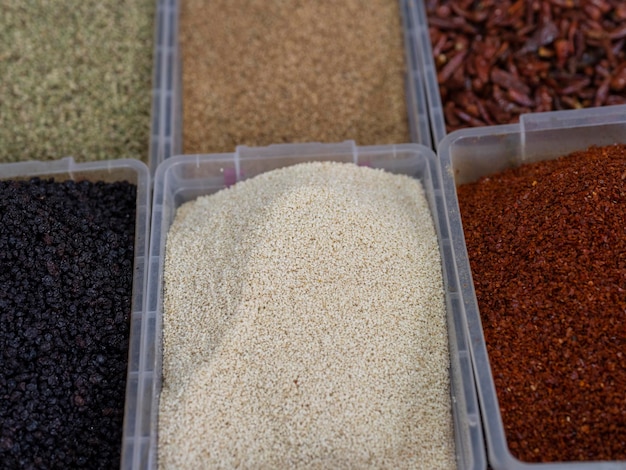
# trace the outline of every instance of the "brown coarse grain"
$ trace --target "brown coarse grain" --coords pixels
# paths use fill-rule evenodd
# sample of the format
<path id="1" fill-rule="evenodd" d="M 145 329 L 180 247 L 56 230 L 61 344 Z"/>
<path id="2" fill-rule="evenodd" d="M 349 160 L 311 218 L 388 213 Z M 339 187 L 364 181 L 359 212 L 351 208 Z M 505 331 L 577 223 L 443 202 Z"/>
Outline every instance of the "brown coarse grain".
<path id="1" fill-rule="evenodd" d="M 412 468 L 447 469 L 455 467 L 455 447 L 451 408 L 448 342 L 442 272 L 437 236 L 423 188 L 418 180 L 354 165 L 327 162 L 303 164 L 268 172 L 219 192 L 181 205 L 168 233 L 164 271 L 163 332 L 163 375 L 158 424 L 159 467 L 163 469 L 232 468 Z"/>
<path id="2" fill-rule="evenodd" d="M 183 145 L 185 153 L 232 152 L 237 145 L 265 146 L 273 143 L 314 141 L 327 142 L 354 140 L 360 145 L 402 143 L 410 140 L 405 95 L 405 64 L 401 18 L 398 0 L 211 0 L 181 0 L 179 35 L 183 65 Z"/>
<path id="3" fill-rule="evenodd" d="M 624 325 L 626 310 L 626 144 L 603 147 L 593 147 L 556 160 L 533 163 L 485 177 L 474 183 L 459 186 L 458 194 L 465 236 L 480 313 L 508 445 L 514 456 L 524 461 L 571 461 L 626 460 L 626 329 Z"/>

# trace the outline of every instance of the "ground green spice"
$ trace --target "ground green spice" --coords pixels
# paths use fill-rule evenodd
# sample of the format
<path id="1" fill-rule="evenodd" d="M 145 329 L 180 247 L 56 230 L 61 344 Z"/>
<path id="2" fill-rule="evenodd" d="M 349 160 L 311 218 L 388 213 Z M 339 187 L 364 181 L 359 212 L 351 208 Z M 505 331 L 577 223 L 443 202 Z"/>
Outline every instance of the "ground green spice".
<path id="1" fill-rule="evenodd" d="M 59 0 L 0 0 L 0 161 L 45 160 L 72 155 L 78 160 L 93 160 L 128 157 L 147 160 L 150 126 L 150 114 L 154 17 L 156 1 L 150 0 L 82 0 L 78 3 Z"/>

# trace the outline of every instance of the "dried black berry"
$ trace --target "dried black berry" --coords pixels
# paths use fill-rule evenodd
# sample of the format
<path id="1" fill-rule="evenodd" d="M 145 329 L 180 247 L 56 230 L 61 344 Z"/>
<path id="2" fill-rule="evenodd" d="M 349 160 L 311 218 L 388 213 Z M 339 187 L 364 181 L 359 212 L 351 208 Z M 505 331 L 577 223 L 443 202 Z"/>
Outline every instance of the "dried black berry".
<path id="1" fill-rule="evenodd" d="M 125 392 L 130 309 L 132 298 L 132 275 L 136 202 L 136 186 L 128 183 L 58 182 L 34 178 L 28 181 L 0 181 L 0 468 L 119 468 Z"/>

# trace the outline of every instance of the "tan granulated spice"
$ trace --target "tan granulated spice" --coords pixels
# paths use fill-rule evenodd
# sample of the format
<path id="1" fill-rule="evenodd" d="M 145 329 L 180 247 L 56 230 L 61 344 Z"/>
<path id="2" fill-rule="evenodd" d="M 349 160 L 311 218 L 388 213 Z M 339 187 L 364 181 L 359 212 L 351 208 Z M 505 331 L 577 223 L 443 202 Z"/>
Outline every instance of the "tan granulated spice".
<path id="1" fill-rule="evenodd" d="M 283 142 L 335 142 L 353 139 L 360 145 L 401 143 L 410 141 L 405 90 L 405 60 L 401 17 L 398 0 L 181 0 L 179 37 L 183 64 L 183 147 L 185 153 L 233 152 L 237 145 L 263 146 Z"/>
<path id="2" fill-rule="evenodd" d="M 35 0 L 0 0 L 0 162 L 11 162 L 35 159 L 48 160 L 71 156 L 80 161 L 122 158 L 136 158 L 147 162 L 150 133 L 150 124 L 155 0 Z"/>
<path id="3" fill-rule="evenodd" d="M 180 207 L 168 234 L 164 277 L 163 384 L 160 401 L 158 444 L 159 467 L 165 469 L 234 468 L 455 468 L 455 456 L 450 392 L 448 342 L 440 257 L 433 221 L 419 180 L 349 164 L 309 163 L 272 171 Z"/>

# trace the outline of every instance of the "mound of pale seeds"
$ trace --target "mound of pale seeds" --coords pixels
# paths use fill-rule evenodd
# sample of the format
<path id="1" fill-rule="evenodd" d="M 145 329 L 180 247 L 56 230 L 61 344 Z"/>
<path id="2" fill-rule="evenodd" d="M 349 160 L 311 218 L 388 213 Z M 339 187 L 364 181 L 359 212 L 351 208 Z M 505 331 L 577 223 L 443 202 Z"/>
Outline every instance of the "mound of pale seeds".
<path id="1" fill-rule="evenodd" d="M 447 329 L 439 249 L 432 218 L 419 180 L 349 164 L 307 163 L 269 172 L 181 206 L 168 234 L 164 277 L 163 383 L 159 414 L 159 464 L 161 468 L 452 468 L 455 464 L 450 392 Z"/>

